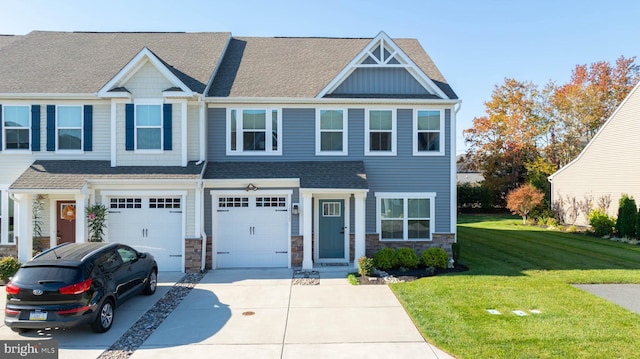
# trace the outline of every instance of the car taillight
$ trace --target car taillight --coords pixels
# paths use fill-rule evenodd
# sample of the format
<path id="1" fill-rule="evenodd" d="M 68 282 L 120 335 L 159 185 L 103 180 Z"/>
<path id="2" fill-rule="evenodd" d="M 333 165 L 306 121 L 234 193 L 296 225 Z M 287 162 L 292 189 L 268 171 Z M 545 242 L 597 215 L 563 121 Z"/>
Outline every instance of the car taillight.
<path id="1" fill-rule="evenodd" d="M 63 287 L 58 290 L 62 294 L 66 294 L 71 295 L 84 293 L 84 292 L 88 291 L 91 286 L 92 282 L 91 278 L 88 279 L 82 282 Z"/>
<path id="2" fill-rule="evenodd" d="M 11 309 L 7 308 L 6 307 L 5 312 L 6 315 L 15 316 L 19 314 L 19 311 L 17 310 L 13 310 Z"/>
<path id="3" fill-rule="evenodd" d="M 10 282 L 6 284 L 5 289 L 7 294 L 15 295 L 19 293 L 20 289 L 20 288 L 11 282 Z"/>
<path id="4" fill-rule="evenodd" d="M 90 308 L 89 306 L 82 306 L 84 307 L 75 308 L 67 310 L 62 310 L 56 312 L 60 315 L 62 315 L 71 314 L 88 311 Z"/>

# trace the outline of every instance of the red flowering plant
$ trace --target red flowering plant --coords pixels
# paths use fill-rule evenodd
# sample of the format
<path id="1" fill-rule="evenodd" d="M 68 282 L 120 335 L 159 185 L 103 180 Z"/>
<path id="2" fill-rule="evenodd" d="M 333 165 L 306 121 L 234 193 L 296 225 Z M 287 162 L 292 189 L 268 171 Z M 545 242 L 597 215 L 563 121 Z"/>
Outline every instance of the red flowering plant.
<path id="1" fill-rule="evenodd" d="M 97 203 L 93 205 L 86 208 L 87 220 L 89 232 L 89 241 L 94 242 L 103 242 L 104 229 L 106 226 L 106 219 L 108 211 L 106 207 L 103 204 Z"/>

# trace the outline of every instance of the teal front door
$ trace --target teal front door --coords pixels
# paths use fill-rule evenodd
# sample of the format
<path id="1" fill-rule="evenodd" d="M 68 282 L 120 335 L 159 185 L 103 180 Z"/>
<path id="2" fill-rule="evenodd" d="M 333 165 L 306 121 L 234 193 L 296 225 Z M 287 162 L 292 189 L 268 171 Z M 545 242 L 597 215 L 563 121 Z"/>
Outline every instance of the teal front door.
<path id="1" fill-rule="evenodd" d="M 345 232 L 344 209 L 344 200 L 319 200 L 319 229 L 318 252 L 319 259 L 345 259 Z"/>

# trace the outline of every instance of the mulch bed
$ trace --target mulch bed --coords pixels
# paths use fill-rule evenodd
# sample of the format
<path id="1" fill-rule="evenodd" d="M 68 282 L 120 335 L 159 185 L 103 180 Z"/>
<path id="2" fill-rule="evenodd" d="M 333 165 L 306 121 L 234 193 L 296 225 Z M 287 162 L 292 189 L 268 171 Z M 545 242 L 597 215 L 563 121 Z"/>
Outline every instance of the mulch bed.
<path id="1" fill-rule="evenodd" d="M 356 277 L 360 285 L 369 285 L 386 284 L 390 282 L 409 282 L 422 278 L 451 273 L 456 273 L 468 271 L 468 267 L 461 264 L 457 264 L 452 268 L 445 269 L 437 268 L 431 271 L 423 267 L 421 268 L 399 271 L 401 270 L 388 270 L 387 273 L 394 278 L 389 281 L 383 277 L 377 276 L 361 276 L 357 273 Z"/>

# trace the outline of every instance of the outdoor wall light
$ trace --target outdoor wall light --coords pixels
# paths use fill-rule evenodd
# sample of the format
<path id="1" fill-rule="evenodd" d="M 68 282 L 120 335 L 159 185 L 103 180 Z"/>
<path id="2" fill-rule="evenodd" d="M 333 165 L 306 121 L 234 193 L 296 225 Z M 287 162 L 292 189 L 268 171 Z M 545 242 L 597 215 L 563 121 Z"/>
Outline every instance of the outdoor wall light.
<path id="1" fill-rule="evenodd" d="M 253 183 L 250 183 L 246 186 L 245 191 L 249 192 L 247 191 L 256 191 L 258 190 L 258 186 L 257 188 Z"/>
<path id="2" fill-rule="evenodd" d="M 291 213 L 294 215 L 298 215 L 299 213 L 299 204 L 297 203 L 293 203 L 292 206 Z"/>

